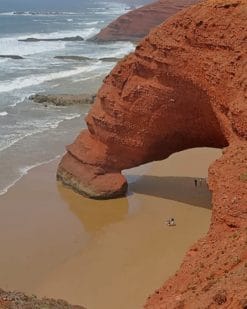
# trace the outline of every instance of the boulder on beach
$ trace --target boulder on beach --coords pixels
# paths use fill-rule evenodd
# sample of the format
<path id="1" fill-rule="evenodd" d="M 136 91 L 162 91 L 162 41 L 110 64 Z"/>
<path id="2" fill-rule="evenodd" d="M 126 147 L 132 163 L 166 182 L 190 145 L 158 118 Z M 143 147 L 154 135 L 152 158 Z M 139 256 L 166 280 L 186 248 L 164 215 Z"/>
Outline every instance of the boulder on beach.
<path id="1" fill-rule="evenodd" d="M 58 106 L 67 106 L 79 104 L 92 104 L 95 98 L 95 95 L 91 94 L 81 94 L 77 95 L 65 94 L 55 95 L 57 94 L 36 94 L 31 96 L 28 98 L 36 103 L 41 103 L 46 104 L 44 105 L 50 104 Z"/>

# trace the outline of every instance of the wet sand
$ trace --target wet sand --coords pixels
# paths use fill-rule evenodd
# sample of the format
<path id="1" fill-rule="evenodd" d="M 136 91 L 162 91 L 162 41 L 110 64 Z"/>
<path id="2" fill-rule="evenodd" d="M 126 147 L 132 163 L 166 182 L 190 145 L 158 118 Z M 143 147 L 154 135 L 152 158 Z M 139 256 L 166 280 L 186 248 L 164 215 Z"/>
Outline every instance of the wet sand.
<path id="1" fill-rule="evenodd" d="M 0 264 L 0 287 L 11 290 L 15 289 L 48 297 L 61 298 L 75 304 L 81 304 L 91 309 L 111 309 L 120 308 L 136 309 L 141 308 L 147 297 L 177 270 L 187 249 L 208 230 L 211 215 L 210 206 L 210 197 L 205 180 L 195 189 L 194 177 L 206 177 L 209 164 L 221 155 L 219 150 L 205 148 L 190 150 L 176 154 L 164 161 L 126 171 L 131 182 L 128 197 L 109 201 L 95 201 L 84 198 L 55 182 L 56 161 L 34 169 L 4 195 L 0 197 L 0 241 L 1 245 Z M 174 217 L 177 224 L 174 228 L 166 226 L 165 220 L 169 217 Z"/>

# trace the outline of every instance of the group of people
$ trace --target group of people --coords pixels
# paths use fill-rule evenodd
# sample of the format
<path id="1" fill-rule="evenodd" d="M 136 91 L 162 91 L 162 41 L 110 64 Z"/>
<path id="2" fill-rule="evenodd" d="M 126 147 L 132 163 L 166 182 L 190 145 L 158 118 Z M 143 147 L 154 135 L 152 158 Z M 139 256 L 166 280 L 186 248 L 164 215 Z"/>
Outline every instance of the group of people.
<path id="1" fill-rule="evenodd" d="M 166 224 L 169 226 L 176 226 L 176 223 L 174 218 L 168 218 L 170 219 L 166 220 Z"/>
<path id="2" fill-rule="evenodd" d="M 169 226 L 176 226 L 176 223 L 174 218 L 170 218 L 166 220 L 166 224 Z M 194 181 L 194 183 L 195 187 L 199 186 L 197 185 L 202 186 L 203 182 L 203 178 L 198 178 L 200 179 L 195 178 Z"/>
<path id="3" fill-rule="evenodd" d="M 196 179 L 198 178 L 194 179 L 194 183 L 196 188 L 198 186 L 198 182 L 200 186 L 202 186 L 203 180 L 202 178 Z"/>

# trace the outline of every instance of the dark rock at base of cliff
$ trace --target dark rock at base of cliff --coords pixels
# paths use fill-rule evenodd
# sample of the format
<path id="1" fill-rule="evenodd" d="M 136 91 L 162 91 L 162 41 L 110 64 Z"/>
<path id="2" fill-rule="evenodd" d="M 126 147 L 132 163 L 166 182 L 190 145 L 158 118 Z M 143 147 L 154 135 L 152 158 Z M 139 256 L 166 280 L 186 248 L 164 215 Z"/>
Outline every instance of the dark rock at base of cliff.
<path id="1" fill-rule="evenodd" d="M 121 60 L 121 58 L 113 57 L 106 57 L 98 59 L 105 62 L 116 62 L 120 60 Z"/>
<path id="2" fill-rule="evenodd" d="M 18 55 L 0 55 L 0 58 L 7 58 L 17 60 L 25 59 L 24 58 Z"/>
<path id="3" fill-rule="evenodd" d="M 93 59 L 88 57 L 82 56 L 75 56 L 71 55 L 73 56 L 56 56 L 54 57 L 55 59 L 66 60 L 82 61 L 84 61 L 95 60 Z"/>
<path id="4" fill-rule="evenodd" d="M 53 94 L 36 94 L 31 96 L 28 98 L 36 103 L 50 104 L 58 106 L 67 106 L 79 104 L 91 104 L 94 102 L 95 96 L 94 94 L 81 94 L 77 95 L 63 94 L 59 95 Z"/>
<path id="5" fill-rule="evenodd" d="M 17 41 L 24 42 L 40 42 L 45 41 L 49 42 L 60 41 L 84 41 L 84 39 L 80 36 L 75 36 L 73 37 L 56 38 L 52 38 L 48 39 L 50 38 L 44 39 L 46 38 L 42 39 L 34 38 L 20 39 Z"/>
<path id="6" fill-rule="evenodd" d="M 30 308 L 44 308 L 65 309 L 84 309 L 86 308 L 78 305 L 71 305 L 66 302 L 67 301 L 61 300 L 49 299 L 47 298 L 39 299 L 35 296 L 28 296 L 23 293 L 15 291 L 11 292 L 7 292 L 3 290 L 0 289 L 0 308 L 5 309 L 9 309 Z"/>
<path id="7" fill-rule="evenodd" d="M 98 60 L 106 62 L 116 62 L 120 60 L 121 60 L 121 58 L 115 57 L 105 57 L 97 59 L 95 58 L 91 58 L 83 56 L 65 55 L 63 56 L 56 56 L 53 58 L 63 60 L 83 61 L 98 61 Z"/>

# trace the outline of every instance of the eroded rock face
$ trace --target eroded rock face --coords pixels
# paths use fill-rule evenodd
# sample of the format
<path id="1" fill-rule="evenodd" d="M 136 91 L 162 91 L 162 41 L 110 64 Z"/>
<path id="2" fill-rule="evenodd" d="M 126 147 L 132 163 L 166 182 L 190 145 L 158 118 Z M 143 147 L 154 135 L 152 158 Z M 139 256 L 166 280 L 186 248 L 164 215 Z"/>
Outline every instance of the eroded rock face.
<path id="1" fill-rule="evenodd" d="M 137 41 L 141 39 L 148 34 L 148 32 L 155 26 L 159 25 L 171 16 L 175 14 L 180 10 L 192 4 L 199 2 L 199 0 L 161 0 L 131 11 L 121 16 L 100 31 L 92 40 L 100 42 L 111 41 Z"/>
<path id="2" fill-rule="evenodd" d="M 213 206 L 212 223 L 207 236 L 197 242 L 188 252 L 177 274 L 166 282 L 162 288 L 149 298 L 144 308 L 219 308 L 245 308 L 247 301 L 247 156 L 246 54 L 247 4 L 246 0 L 209 0 L 180 13 L 152 31 L 137 47 L 135 52 L 120 62 L 106 79 L 87 118 L 88 130 L 84 130 L 72 145 L 68 146 L 67 153 L 58 167 L 58 178 L 81 193 L 96 198 L 105 198 L 118 196 L 125 193 L 127 185 L 125 180 L 121 174 L 121 170 L 154 160 L 164 159 L 174 152 L 193 147 L 208 146 L 225 148 L 222 157 L 210 166 L 208 181 L 213 195 L 212 202 Z"/>
<path id="3" fill-rule="evenodd" d="M 149 161 L 165 159 L 174 152 L 199 146 L 223 147 L 236 138 L 242 140 L 246 139 L 246 112 L 244 102 L 244 47 L 245 5 L 240 1 L 226 9 L 224 1 L 210 2 L 199 4 L 180 14 L 157 28 L 137 46 L 136 51 L 120 62 L 106 79 L 87 118 L 88 130 L 82 132 L 73 144 L 67 147 L 67 152 L 58 169 L 58 178 L 81 193 L 96 198 L 108 198 L 123 195 L 127 188 L 127 184 L 120 171 Z"/>

